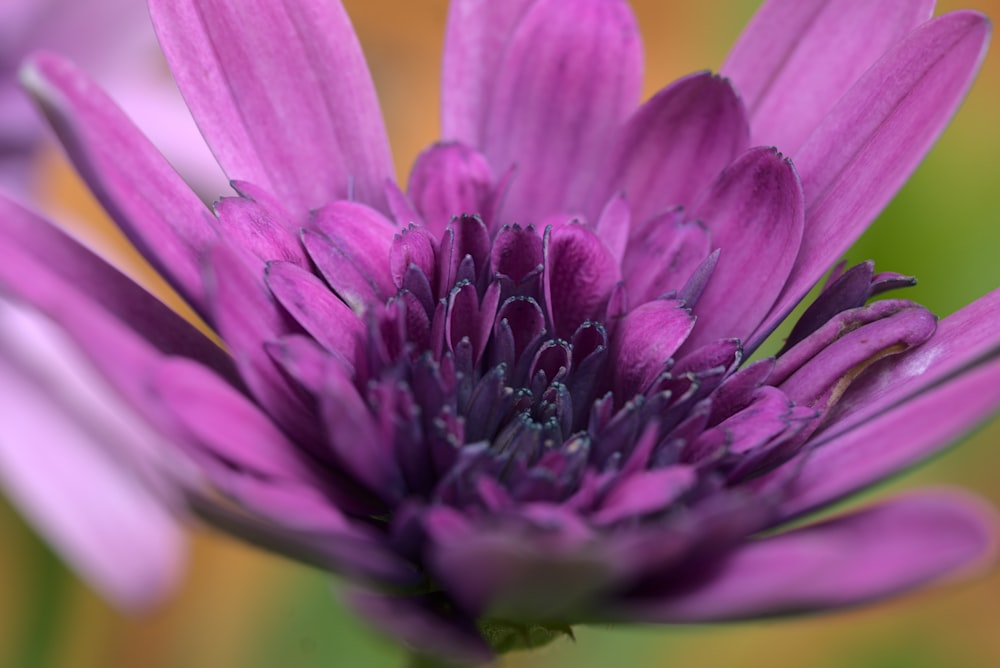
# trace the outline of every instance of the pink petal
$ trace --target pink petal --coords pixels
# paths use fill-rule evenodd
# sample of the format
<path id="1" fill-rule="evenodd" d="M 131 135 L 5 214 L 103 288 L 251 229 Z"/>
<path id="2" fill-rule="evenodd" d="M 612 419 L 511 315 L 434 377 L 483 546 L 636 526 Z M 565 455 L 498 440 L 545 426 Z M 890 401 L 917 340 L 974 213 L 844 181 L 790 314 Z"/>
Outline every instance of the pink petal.
<path id="1" fill-rule="evenodd" d="M 391 158 L 375 91 L 350 21 L 340 2 L 271 0 L 257 0 L 194 2 L 190 0 L 153 0 L 149 3 L 154 25 L 177 82 L 211 148 L 230 178 L 247 180 L 273 190 L 298 216 L 336 199 L 353 198 L 384 209 L 383 181 L 393 173 Z"/>
<path id="2" fill-rule="evenodd" d="M 484 125 L 489 113 L 496 76 L 507 44 L 521 20 L 536 0 L 506 0 L 502 3 L 479 0 L 454 0 L 450 4 L 445 39 L 442 78 L 442 137 L 446 140 L 456 140 L 473 147 L 482 147 Z"/>
<path id="3" fill-rule="evenodd" d="M 693 310 L 699 322 L 686 345 L 688 349 L 722 338 L 746 339 L 766 315 L 786 280 L 795 260 L 802 237 L 803 223 L 803 189 L 791 163 L 772 149 L 756 148 L 744 153 L 718 177 L 692 208 L 691 217 L 702 221 L 709 230 L 712 245 L 721 248 L 721 255 L 704 291 Z"/>
<path id="4" fill-rule="evenodd" d="M 211 213 L 168 163 L 105 94 L 72 65 L 51 54 L 37 54 L 21 73 L 25 85 L 42 107 L 76 167 L 107 211 L 149 261 L 198 307 L 204 307 L 204 288 L 200 271 L 200 257 L 218 237 Z"/>
<path id="5" fill-rule="evenodd" d="M 822 431 L 815 437 L 809 453 L 805 453 L 799 462 L 789 462 L 788 467 L 760 480 L 762 485 L 780 487 L 786 496 L 782 509 L 786 516 L 794 516 L 828 504 L 914 465 L 946 447 L 994 414 L 1000 405 L 1000 361 L 995 360 L 926 391 L 891 410 L 871 418 L 845 431 L 840 431 L 836 423 L 830 426 L 828 435 Z M 788 483 L 788 472 L 793 469 L 798 472 Z"/>
<path id="6" fill-rule="evenodd" d="M 81 575 L 112 600 L 130 610 L 147 606 L 162 598 L 176 583 L 184 558 L 184 538 L 169 509 L 179 502 L 167 485 L 166 445 L 112 390 L 61 331 L 36 313 L 0 300 L 0 402 L 5 408 L 0 434 L 0 477 L 6 490 L 34 524 Z"/>
<path id="7" fill-rule="evenodd" d="M 996 326 L 1000 313 L 1000 289 L 997 289 L 940 321 L 932 338 L 917 348 L 896 359 L 874 366 L 862 376 L 844 397 L 834 414 L 836 421 L 826 433 L 831 436 L 870 419 L 924 391 L 931 389 L 984 359 L 995 357 L 1000 348 L 1000 333 Z"/>
<path id="8" fill-rule="evenodd" d="M 733 48 L 720 72 L 733 81 L 750 113 L 753 145 L 774 145 L 787 154 L 794 155 L 812 131 L 847 90 L 881 55 L 918 25 L 931 17 L 935 0 L 843 0 L 835 3 L 822 0 L 769 0 L 758 11 Z"/>
<path id="9" fill-rule="evenodd" d="M 910 175 L 951 117 L 972 81 L 985 52 L 990 26 L 986 17 L 974 12 L 960 11 L 944 15 L 921 26 L 879 60 L 840 100 L 794 158 L 806 197 L 806 226 L 798 259 L 782 295 L 753 339 L 754 346 L 761 341 L 845 250 L 854 242 Z"/>
<path id="10" fill-rule="evenodd" d="M 609 147 L 617 128 L 639 99 L 642 65 L 641 46 L 635 19 L 624 0 L 582 0 L 573 3 L 573 11 L 566 11 L 565 0 L 537 0 L 518 25 L 491 85 L 494 90 L 481 149 L 497 175 L 516 165 L 518 171 L 504 204 L 505 220 L 524 223 L 539 222 L 546 214 L 579 209 L 589 201 L 595 172 Z"/>
<path id="11" fill-rule="evenodd" d="M 698 193 L 749 144 L 749 129 L 743 105 L 729 81 L 707 73 L 699 73 L 680 79 L 658 93 L 633 113 L 617 142 L 606 168 L 607 185 L 594 191 L 597 198 L 606 197 L 606 192 L 623 191 L 630 204 L 635 221 L 641 222 L 675 205 L 690 205 Z"/>
<path id="12" fill-rule="evenodd" d="M 718 563 L 680 585 L 681 592 L 653 600 L 625 603 L 622 616 L 634 620 L 662 622 L 699 622 L 740 619 L 841 608 L 876 600 L 953 576 L 992 559 L 996 552 L 996 516 L 981 500 L 956 492 L 936 491 L 907 495 L 849 515 L 749 543 Z"/>

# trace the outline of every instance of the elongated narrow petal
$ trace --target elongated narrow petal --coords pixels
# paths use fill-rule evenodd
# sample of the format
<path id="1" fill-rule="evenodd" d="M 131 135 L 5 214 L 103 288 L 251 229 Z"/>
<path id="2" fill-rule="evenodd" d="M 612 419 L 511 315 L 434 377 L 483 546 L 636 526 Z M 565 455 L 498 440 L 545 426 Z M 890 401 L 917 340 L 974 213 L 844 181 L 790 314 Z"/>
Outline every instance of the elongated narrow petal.
<path id="1" fill-rule="evenodd" d="M 209 255 L 209 305 L 214 324 L 231 349 L 236 363 L 249 388 L 256 398 L 289 433 L 307 443 L 316 440 L 314 420 L 299 394 L 294 389 L 266 351 L 264 344 L 288 333 L 288 324 L 266 288 L 263 278 L 263 265 L 259 276 L 250 265 L 250 260 L 231 248 L 219 245 Z"/>
<path id="2" fill-rule="evenodd" d="M 769 0 L 759 10 L 738 41 L 721 69 L 721 73 L 733 81 L 750 113 L 752 145 L 773 145 L 792 156 L 842 95 L 886 50 L 917 26 L 931 17 L 935 0 L 850 0 L 832 3 L 824 0 Z"/>
<path id="3" fill-rule="evenodd" d="M 1000 289 L 997 289 L 942 320 L 932 338 L 920 347 L 906 354 L 893 363 L 883 363 L 873 366 L 851 389 L 844 397 L 835 414 L 836 421 L 828 431 L 829 436 L 845 431 L 913 397 L 966 370 L 982 360 L 996 357 L 1000 352 L 1000 333 L 995 324 L 1000 316 Z"/>
<path id="4" fill-rule="evenodd" d="M 141 339 L 146 347 L 164 354 L 191 357 L 212 368 L 235 384 L 239 384 L 232 362 L 223 350 L 182 318 L 131 280 L 44 219 L 5 198 L 0 197 L 0 254 L 5 259 L 0 265 L 0 290 L 34 305 L 65 327 L 69 333 L 86 347 L 83 340 L 109 351 L 115 347 L 110 340 L 103 341 L 87 327 L 95 317 L 114 321 L 134 339 Z M 122 360 L 117 366 L 124 377 L 128 375 L 127 364 Z M 113 362 L 113 355 L 105 355 L 109 362 Z"/>
<path id="5" fill-rule="evenodd" d="M 517 27 L 497 72 L 493 97 L 482 146 L 495 174 L 502 174 L 514 165 L 518 169 L 505 203 L 506 218 L 523 223 L 538 222 L 547 214 L 577 210 L 588 202 L 594 171 L 609 149 L 615 131 L 637 102 L 642 74 L 641 45 L 634 18 L 624 0 L 582 0 L 573 4 L 573 11 L 567 12 L 564 0 L 538 0 Z"/>
<path id="6" fill-rule="evenodd" d="M 229 177 L 268 186 L 299 216 L 334 199 L 352 198 L 384 209 L 383 181 L 392 174 L 392 164 L 375 92 L 356 36 L 340 2 L 275 0 L 215 0 L 197 3 L 190 0 L 150 0 L 150 12 L 173 74 L 207 141 Z"/>
<path id="7" fill-rule="evenodd" d="M 844 607 L 875 600 L 944 578 L 996 556 L 995 516 L 981 502 L 958 493 L 938 491 L 913 494 L 836 519 L 750 543 L 684 583 L 682 593 L 626 606 L 624 617 L 646 621 L 695 622 L 739 619 Z"/>
<path id="8" fill-rule="evenodd" d="M 204 309 L 204 295 L 199 258 L 217 238 L 211 213 L 163 157 L 101 90 L 72 65 L 54 55 L 38 53 L 21 72 L 25 85 L 41 106 L 76 167 L 107 211 L 143 254 L 197 308 Z"/>
<path id="9" fill-rule="evenodd" d="M 721 248 L 721 255 L 709 281 L 694 310 L 699 322 L 687 344 L 688 349 L 721 338 L 746 338 L 764 318 L 792 268 L 802 238 L 803 222 L 803 199 L 802 186 L 790 162 L 772 149 L 756 148 L 746 152 L 724 171 L 692 209 L 691 216 L 702 221 L 709 230 L 712 245 Z"/>
<path id="10" fill-rule="evenodd" d="M 819 434 L 810 453 L 804 454 L 801 469 L 785 491 L 783 514 L 787 517 L 795 516 L 839 499 L 914 465 L 945 448 L 992 415 L 1000 404 L 1000 360 L 993 361 L 920 395 L 847 431 L 829 435 Z M 766 484 L 784 487 L 780 471 L 773 474 Z"/>
<path id="11" fill-rule="evenodd" d="M 148 478 L 153 469 L 150 448 L 164 446 L 159 437 L 111 390 L 68 339 L 35 311 L 0 300 L 0 399 L 4 416 L 0 430 L 0 476 L 5 490 L 67 561 L 98 590 L 127 609 L 136 609 L 156 602 L 175 585 L 184 557 L 184 539 L 170 511 L 171 501 L 154 488 L 164 480 Z"/>
<path id="12" fill-rule="evenodd" d="M 616 190 L 622 190 L 631 206 L 634 219 L 640 223 L 672 206 L 691 204 L 698 193 L 749 144 L 749 129 L 742 103 L 729 81 L 707 73 L 698 73 L 674 82 L 639 108 L 628 121 L 607 164 L 607 191 L 599 188 L 593 193 L 597 200 Z M 604 205 L 603 201 L 593 201 L 594 206 Z"/>
<path id="13" fill-rule="evenodd" d="M 442 137 L 446 140 L 457 140 L 474 147 L 482 146 L 484 125 L 489 112 L 495 78 L 509 37 L 514 33 L 517 25 L 536 0 L 507 0 L 503 2 L 493 2 L 481 0 L 454 0 L 450 5 L 445 39 L 442 78 Z"/>
<path id="14" fill-rule="evenodd" d="M 983 57 L 990 30 L 988 19 L 970 10 L 946 14 L 923 25 L 881 58 L 842 98 L 794 158 L 806 195 L 806 228 L 799 257 L 778 302 L 753 341 L 761 340 L 863 231 L 913 171 L 951 117 L 968 88 Z"/>

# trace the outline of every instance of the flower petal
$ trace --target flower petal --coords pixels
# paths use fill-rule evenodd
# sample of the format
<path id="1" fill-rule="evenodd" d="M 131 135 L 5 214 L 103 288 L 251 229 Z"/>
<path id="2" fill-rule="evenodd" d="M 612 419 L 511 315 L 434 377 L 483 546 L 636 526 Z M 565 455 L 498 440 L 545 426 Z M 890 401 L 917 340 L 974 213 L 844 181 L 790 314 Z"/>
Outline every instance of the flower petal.
<path id="1" fill-rule="evenodd" d="M 987 18 L 975 12 L 961 11 L 944 15 L 921 26 L 886 54 L 845 94 L 796 155 L 795 161 L 806 197 L 806 227 L 799 256 L 789 280 L 767 320 L 754 335 L 751 348 L 758 344 L 804 295 L 837 258 L 852 244 L 910 175 L 944 127 L 966 92 L 984 55 L 990 28 Z"/>
<path id="2" fill-rule="evenodd" d="M 749 129 L 743 105 L 729 81 L 708 73 L 697 73 L 681 79 L 668 86 L 634 112 L 617 140 L 606 169 L 607 184 L 595 189 L 591 209 L 601 206 L 608 193 L 621 190 L 629 201 L 634 219 L 640 223 L 672 206 L 691 204 L 697 194 L 749 144 Z"/>
<path id="3" fill-rule="evenodd" d="M 129 610 L 154 604 L 175 585 L 184 557 L 184 538 L 169 509 L 180 500 L 170 499 L 163 470 L 156 469 L 153 462 L 164 463 L 154 450 L 164 445 L 156 434 L 120 399 L 67 338 L 45 318 L 28 309 L 0 300 L 0 403 L 5 408 L 0 434 L 0 478 L 7 493 L 62 555 L 101 592 Z"/>
<path id="4" fill-rule="evenodd" d="M 952 576 L 996 556 L 996 516 L 982 501 L 956 492 L 935 491 L 909 495 L 832 520 L 752 542 L 679 584 L 678 590 L 657 600 L 625 602 L 622 616 L 630 619 L 661 622 L 699 622 L 740 619 L 840 608 L 875 600 Z"/>
<path id="5" fill-rule="evenodd" d="M 208 247 L 218 239 L 212 214 L 163 157 L 111 100 L 73 65 L 51 54 L 36 54 L 21 73 L 24 84 L 40 104 L 79 172 L 110 215 L 142 253 L 176 288 L 198 308 L 204 308 L 204 291 L 199 260 Z"/>
<path id="6" fill-rule="evenodd" d="M 880 415 L 871 418 L 844 432 L 838 431 L 836 423 L 831 426 L 829 436 L 824 431 L 815 437 L 809 453 L 805 453 L 800 461 L 790 461 L 787 467 L 761 479 L 761 487 L 780 487 L 786 496 L 782 506 L 784 516 L 792 517 L 826 505 L 914 465 L 949 445 L 995 413 L 1000 405 L 1000 360 L 994 360 L 957 378 L 941 384 Z M 793 469 L 797 472 L 790 480 L 789 471 Z"/>
<path id="7" fill-rule="evenodd" d="M 503 2 L 492 2 L 480 0 L 453 0 L 450 4 L 445 39 L 442 78 L 442 110 L 441 115 L 442 137 L 446 140 L 457 140 L 473 147 L 482 146 L 484 124 L 489 113 L 495 80 L 507 43 L 521 20 L 536 0 L 507 0 Z"/>
<path id="8" fill-rule="evenodd" d="M 995 358 L 1000 352 L 1000 334 L 995 325 L 1000 314 L 1000 289 L 997 289 L 940 321 L 933 337 L 924 344 L 893 361 L 877 364 L 859 378 L 838 406 L 827 434 L 832 436 L 872 418 L 953 377 L 983 360 Z"/>
<path id="9" fill-rule="evenodd" d="M 791 271 L 802 238 L 803 224 L 803 189 L 792 164 L 773 149 L 755 148 L 744 153 L 718 177 L 692 208 L 691 217 L 702 221 L 709 230 L 713 246 L 721 247 L 721 255 L 709 281 L 693 310 L 699 321 L 686 345 L 688 349 L 722 338 L 746 339 L 766 315 Z"/>
<path id="10" fill-rule="evenodd" d="M 612 362 L 614 370 L 614 392 L 622 403 L 638 392 L 642 392 L 666 367 L 668 361 L 685 341 L 695 324 L 695 320 L 678 300 L 658 300 L 643 304 L 626 315 L 614 330 L 611 345 Z"/>
<path id="11" fill-rule="evenodd" d="M 62 326 L 83 347 L 120 372 L 114 376 L 125 379 L 135 374 L 124 351 L 133 349 L 112 330 L 117 328 L 133 339 L 142 341 L 141 346 L 159 354 L 178 355 L 195 359 L 212 368 L 235 385 L 239 385 L 232 361 L 224 351 L 193 326 L 131 280 L 43 218 L 0 196 L 0 255 L 5 259 L 0 265 L 0 289 L 35 306 Z M 94 324 L 95 318 L 114 322 L 111 330 Z"/>
<path id="12" fill-rule="evenodd" d="M 735 45 L 720 72 L 733 81 L 750 113 L 753 145 L 772 145 L 792 156 L 843 94 L 890 47 L 931 16 L 935 0 L 849 0 L 833 3 L 822 0 L 769 0 L 760 8 Z"/>
<path id="13" fill-rule="evenodd" d="M 543 216 L 556 212 L 577 210 L 588 203 L 593 185 L 593 173 L 605 156 L 617 128 L 638 101 L 642 68 L 641 46 L 635 19 L 624 0 L 578 0 L 572 3 L 572 11 L 567 11 L 566 0 L 537 0 L 517 27 L 491 85 L 494 90 L 481 148 L 497 175 L 516 165 L 518 170 L 504 204 L 504 221 L 539 223 Z"/>
<path id="14" fill-rule="evenodd" d="M 275 192 L 298 216 L 336 199 L 352 198 L 385 209 L 383 181 L 393 173 L 391 158 L 375 91 L 358 42 L 341 2 L 270 0 L 213 0 L 205 3 L 188 0 L 151 0 L 149 4 L 154 25 L 176 80 L 205 137 L 229 178 L 250 180 Z"/>

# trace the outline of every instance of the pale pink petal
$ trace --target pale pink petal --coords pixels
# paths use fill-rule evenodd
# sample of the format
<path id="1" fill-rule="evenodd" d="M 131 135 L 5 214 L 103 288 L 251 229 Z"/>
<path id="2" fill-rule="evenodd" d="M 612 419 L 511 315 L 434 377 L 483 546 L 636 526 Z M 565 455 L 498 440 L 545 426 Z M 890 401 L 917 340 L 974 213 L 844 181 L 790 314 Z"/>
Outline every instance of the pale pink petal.
<path id="1" fill-rule="evenodd" d="M 246 180 L 272 189 L 298 216 L 336 199 L 352 198 L 385 209 L 383 181 L 393 173 L 391 158 L 375 91 L 355 33 L 340 2 L 316 0 L 212 0 L 204 3 L 187 0 L 151 0 L 150 9 L 154 25 L 177 82 L 212 150 L 230 178 Z"/>

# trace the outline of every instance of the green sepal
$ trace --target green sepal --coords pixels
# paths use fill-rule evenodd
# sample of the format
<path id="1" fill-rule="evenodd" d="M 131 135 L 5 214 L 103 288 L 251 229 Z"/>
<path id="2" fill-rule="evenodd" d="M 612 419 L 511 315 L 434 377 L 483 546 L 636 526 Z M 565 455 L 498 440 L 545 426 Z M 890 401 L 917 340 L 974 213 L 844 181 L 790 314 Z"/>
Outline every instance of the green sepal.
<path id="1" fill-rule="evenodd" d="M 571 640 L 575 640 L 572 629 L 568 624 L 522 624 L 504 620 L 490 619 L 480 621 L 478 625 L 480 631 L 493 650 L 498 655 L 513 651 L 536 649 L 544 646 L 561 637 L 567 637 Z"/>

